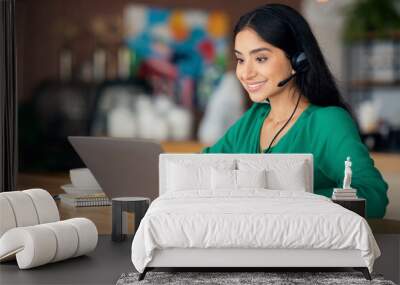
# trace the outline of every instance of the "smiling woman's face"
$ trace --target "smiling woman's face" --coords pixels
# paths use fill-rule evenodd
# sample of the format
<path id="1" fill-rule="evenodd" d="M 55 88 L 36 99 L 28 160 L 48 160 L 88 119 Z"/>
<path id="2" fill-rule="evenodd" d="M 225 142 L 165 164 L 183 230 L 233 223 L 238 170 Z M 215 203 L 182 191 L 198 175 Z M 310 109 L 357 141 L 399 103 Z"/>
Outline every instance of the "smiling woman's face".
<path id="1" fill-rule="evenodd" d="M 281 88 L 277 86 L 279 82 L 289 77 L 294 71 L 291 66 L 289 59 L 285 55 L 284 51 L 266 42 L 252 29 L 247 28 L 237 33 L 235 40 L 235 54 L 237 59 L 236 74 L 241 83 L 249 94 L 250 98 L 253 102 L 260 102 L 281 92 L 293 84 L 293 79 Z"/>

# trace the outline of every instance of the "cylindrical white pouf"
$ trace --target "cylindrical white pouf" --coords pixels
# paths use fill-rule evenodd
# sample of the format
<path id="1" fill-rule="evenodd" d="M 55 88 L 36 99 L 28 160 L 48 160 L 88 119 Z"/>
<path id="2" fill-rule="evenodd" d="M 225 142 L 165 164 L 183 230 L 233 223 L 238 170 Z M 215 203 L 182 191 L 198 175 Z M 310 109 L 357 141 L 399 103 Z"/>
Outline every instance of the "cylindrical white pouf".
<path id="1" fill-rule="evenodd" d="M 17 251 L 16 256 L 17 262 L 20 269 L 27 269 L 45 264 L 51 262 L 55 256 L 57 247 L 56 237 L 53 231 L 50 229 L 41 225 L 35 225 L 37 226 L 20 227 L 9 230 L 4 234 L 0 240 L 0 254 L 7 252 L 12 253 Z"/>
<path id="2" fill-rule="evenodd" d="M 51 262 L 55 262 L 73 257 L 78 247 L 78 234 L 72 225 L 67 223 L 59 222 L 52 223 L 44 224 L 42 226 L 48 228 L 52 230 L 56 236 L 57 247 L 56 254 Z"/>
<path id="3" fill-rule="evenodd" d="M 0 238 L 6 232 L 10 229 L 15 228 L 16 226 L 16 222 L 13 210 L 8 199 L 7 199 L 0 194 Z"/>
<path id="4" fill-rule="evenodd" d="M 34 205 L 32 200 L 29 195 L 21 191 L 12 191 L 8 192 L 4 192 L 0 194 L 9 201 L 14 213 L 17 227 L 31 226 L 39 223 L 38 216 Z"/>
<path id="5" fill-rule="evenodd" d="M 96 227 L 94 223 L 90 220 L 86 218 L 75 218 L 62 221 L 61 222 L 70 224 L 75 228 L 78 234 L 78 248 L 74 256 L 74 257 L 85 254 L 95 249 L 97 245 L 98 237 L 98 232 Z"/>
<path id="6" fill-rule="evenodd" d="M 42 189 L 28 189 L 21 192 L 28 194 L 32 200 L 36 209 L 38 215 L 39 223 L 40 224 L 55 222 L 60 220 L 58 209 L 56 204 L 52 196 L 46 191 Z"/>

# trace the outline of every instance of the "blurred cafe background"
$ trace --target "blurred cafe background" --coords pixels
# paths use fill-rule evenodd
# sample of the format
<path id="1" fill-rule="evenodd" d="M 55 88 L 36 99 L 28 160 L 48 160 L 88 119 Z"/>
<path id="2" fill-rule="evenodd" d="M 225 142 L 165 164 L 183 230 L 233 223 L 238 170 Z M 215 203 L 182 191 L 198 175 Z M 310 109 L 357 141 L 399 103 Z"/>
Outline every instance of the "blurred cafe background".
<path id="1" fill-rule="evenodd" d="M 142 138 L 160 141 L 167 152 L 199 152 L 203 147 L 214 143 L 252 103 L 234 76 L 235 62 L 232 52 L 232 26 L 244 12 L 271 1 L 249 0 L 244 1 L 184 0 L 113 1 L 97 0 L 16 0 L 17 38 L 19 165 L 18 182 L 20 189 L 40 184 L 43 178 L 66 174 L 70 169 L 85 166 L 67 141 L 67 136 L 80 135 Z M 391 199 L 400 201 L 399 189 L 400 111 L 400 0 L 290 0 L 273 2 L 285 3 L 300 11 L 309 22 L 343 95 L 352 107 L 364 142 L 370 150 L 377 166 L 383 173 L 391 188 Z M 400 219 L 400 207 L 392 207 L 387 215 Z"/>

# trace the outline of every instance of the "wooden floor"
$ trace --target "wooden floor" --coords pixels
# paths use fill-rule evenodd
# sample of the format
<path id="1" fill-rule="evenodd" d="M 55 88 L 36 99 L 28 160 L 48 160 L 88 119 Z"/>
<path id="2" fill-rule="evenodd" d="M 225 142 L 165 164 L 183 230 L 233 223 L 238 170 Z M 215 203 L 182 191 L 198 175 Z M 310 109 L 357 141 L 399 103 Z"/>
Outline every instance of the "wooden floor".
<path id="1" fill-rule="evenodd" d="M 66 219 L 76 217 L 86 217 L 93 221 L 96 225 L 100 234 L 111 234 L 111 219 L 112 217 L 111 206 L 95 207 L 73 207 L 57 202 L 59 208 L 61 219 Z M 64 193 L 60 186 L 66 184 L 70 184 L 69 175 L 66 171 L 65 173 L 40 174 L 34 173 L 20 173 L 18 176 L 18 184 L 17 189 L 20 190 L 32 188 L 42 188 L 48 191 L 53 195 Z M 392 211 L 397 215 L 398 206 L 392 204 L 396 201 L 400 204 L 400 187 L 398 187 L 400 170 L 400 155 L 378 154 L 373 154 L 372 156 L 375 162 L 377 168 L 381 171 L 385 178 L 390 177 L 398 180 L 388 181 L 388 184 L 395 188 L 389 198 L 394 209 Z M 376 220 L 372 219 L 368 221 L 374 233 L 395 233 L 400 234 L 400 219 L 394 219 L 390 218 L 383 220 Z M 200 152 L 204 145 L 195 142 L 175 143 L 169 143 L 167 142 L 162 144 L 164 151 L 171 153 L 193 153 Z M 131 215 L 129 219 L 134 219 Z M 133 230 L 128 227 L 128 231 Z"/>

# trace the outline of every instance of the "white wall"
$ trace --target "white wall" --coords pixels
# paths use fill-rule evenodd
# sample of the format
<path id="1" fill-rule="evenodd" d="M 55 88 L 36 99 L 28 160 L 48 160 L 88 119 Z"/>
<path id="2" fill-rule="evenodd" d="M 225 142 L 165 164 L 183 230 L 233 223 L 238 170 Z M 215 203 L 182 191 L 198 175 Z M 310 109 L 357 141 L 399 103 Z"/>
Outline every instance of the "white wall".
<path id="1" fill-rule="evenodd" d="M 333 0 L 327 1 L 307 0 L 303 0 L 301 10 L 302 13 L 310 25 L 313 32 L 320 46 L 329 67 L 337 80 L 339 87 L 343 87 L 343 43 L 341 37 L 343 22 L 343 8 L 353 2 L 353 0 Z"/>

